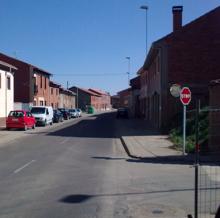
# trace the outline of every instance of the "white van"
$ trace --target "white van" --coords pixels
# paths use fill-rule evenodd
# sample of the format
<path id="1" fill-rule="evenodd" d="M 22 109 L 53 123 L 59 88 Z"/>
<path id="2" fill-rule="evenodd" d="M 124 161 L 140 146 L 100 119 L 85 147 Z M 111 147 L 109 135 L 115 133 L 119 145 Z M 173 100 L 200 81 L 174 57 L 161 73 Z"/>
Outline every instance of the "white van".
<path id="1" fill-rule="evenodd" d="M 41 125 L 46 126 L 48 124 L 52 125 L 53 123 L 53 108 L 49 106 L 33 106 L 31 109 L 31 113 L 32 113 L 36 120 L 37 125 Z"/>

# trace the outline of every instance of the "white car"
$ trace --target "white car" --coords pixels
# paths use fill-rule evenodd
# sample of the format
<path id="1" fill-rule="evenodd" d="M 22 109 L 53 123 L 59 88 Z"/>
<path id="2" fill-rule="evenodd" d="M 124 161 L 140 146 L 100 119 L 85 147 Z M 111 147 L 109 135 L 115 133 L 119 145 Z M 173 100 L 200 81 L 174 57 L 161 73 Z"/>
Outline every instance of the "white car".
<path id="1" fill-rule="evenodd" d="M 79 117 L 78 113 L 76 109 L 69 109 L 69 111 L 71 118 L 75 118 Z"/>
<path id="2" fill-rule="evenodd" d="M 35 118 L 36 122 L 38 125 L 42 125 L 45 126 L 49 124 L 52 125 L 53 123 L 53 108 L 49 106 L 34 106 L 31 108 L 31 112 L 32 114 Z"/>
<path id="3" fill-rule="evenodd" d="M 82 112 L 81 109 L 77 108 L 76 110 L 78 114 L 78 117 L 81 117 L 82 116 Z"/>

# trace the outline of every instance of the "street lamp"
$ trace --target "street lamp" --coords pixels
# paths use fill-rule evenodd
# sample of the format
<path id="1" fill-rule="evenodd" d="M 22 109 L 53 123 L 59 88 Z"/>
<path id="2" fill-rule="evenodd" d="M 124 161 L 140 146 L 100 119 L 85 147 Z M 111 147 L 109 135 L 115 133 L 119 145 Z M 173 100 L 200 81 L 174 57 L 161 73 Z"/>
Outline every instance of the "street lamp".
<path id="1" fill-rule="evenodd" d="M 147 39 L 147 12 L 149 8 L 147 7 L 149 6 L 143 5 L 139 8 L 146 11 L 146 54 L 148 50 Z"/>
<path id="2" fill-rule="evenodd" d="M 126 57 L 126 58 L 128 61 L 128 69 L 127 73 L 128 77 L 128 85 L 130 85 L 130 60 L 131 58 L 130 57 Z"/>

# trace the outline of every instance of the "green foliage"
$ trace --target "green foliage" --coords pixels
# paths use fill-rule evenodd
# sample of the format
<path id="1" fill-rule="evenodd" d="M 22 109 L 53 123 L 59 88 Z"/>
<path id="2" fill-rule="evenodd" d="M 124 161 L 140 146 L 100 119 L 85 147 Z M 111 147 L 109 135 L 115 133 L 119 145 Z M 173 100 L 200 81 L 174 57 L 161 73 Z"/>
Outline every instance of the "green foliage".
<path id="1" fill-rule="evenodd" d="M 187 128 L 186 129 L 186 152 L 188 153 L 192 153 L 194 152 L 195 144 L 195 116 L 191 115 L 187 120 L 186 124 Z M 201 144 L 208 140 L 208 127 L 209 123 L 208 116 L 208 112 L 200 112 L 199 117 L 199 144 Z M 182 125 L 172 129 L 171 130 L 169 134 L 170 140 L 174 143 L 174 147 L 178 150 L 181 150 L 182 148 L 183 139 L 182 132 Z"/>

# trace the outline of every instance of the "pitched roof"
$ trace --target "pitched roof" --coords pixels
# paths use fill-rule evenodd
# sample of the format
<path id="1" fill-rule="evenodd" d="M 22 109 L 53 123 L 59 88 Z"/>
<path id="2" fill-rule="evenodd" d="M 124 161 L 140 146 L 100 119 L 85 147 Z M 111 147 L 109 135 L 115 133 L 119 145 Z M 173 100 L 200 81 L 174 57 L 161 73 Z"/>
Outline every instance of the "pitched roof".
<path id="1" fill-rule="evenodd" d="M 96 93 L 100 95 L 110 95 L 106 92 L 98 89 L 91 88 L 88 90 Z"/>
<path id="2" fill-rule="evenodd" d="M 16 70 L 18 69 L 14 66 L 5 62 L 0 60 L 0 65 L 2 65 L 9 68 Z"/>
<path id="3" fill-rule="evenodd" d="M 7 55 L 0 52 L 0 58 L 1 60 L 1 56 L 2 56 L 13 61 L 16 61 L 22 63 L 31 67 L 37 71 L 41 72 L 41 73 L 49 75 L 49 76 L 52 75 L 52 74 L 38 67 L 33 65 L 21 60 L 15 58 Z"/>
<path id="4" fill-rule="evenodd" d="M 157 45 L 164 42 L 168 39 L 176 37 L 178 35 L 182 35 L 187 31 L 192 28 L 192 26 L 196 25 L 203 21 L 203 20 L 208 18 L 214 15 L 219 14 L 220 14 L 220 6 L 219 6 L 214 9 L 205 14 L 204 14 L 192 21 L 187 24 L 186 24 L 176 31 L 172 32 L 165 36 L 153 42 L 145 60 L 144 65 L 145 66 L 149 63 L 152 56 L 156 53 L 158 49 Z"/>

